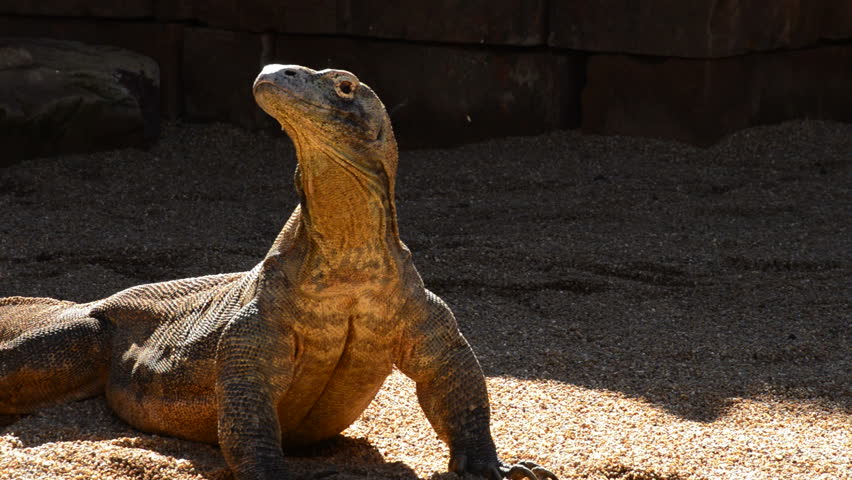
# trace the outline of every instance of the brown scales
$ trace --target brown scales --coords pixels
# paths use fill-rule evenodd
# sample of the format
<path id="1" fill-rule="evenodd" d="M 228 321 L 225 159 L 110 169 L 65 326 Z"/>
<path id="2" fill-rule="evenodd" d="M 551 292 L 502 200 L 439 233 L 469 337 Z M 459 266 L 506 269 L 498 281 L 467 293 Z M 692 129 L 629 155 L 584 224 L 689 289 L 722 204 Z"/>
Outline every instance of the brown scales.
<path id="1" fill-rule="evenodd" d="M 219 444 L 238 480 L 287 478 L 282 446 L 314 443 L 342 432 L 367 407 L 394 365 L 416 382 L 418 399 L 432 426 L 451 451 L 450 470 L 495 478 L 556 478 L 550 472 L 529 462 L 508 466 L 498 460 L 489 429 L 489 405 L 482 371 L 447 305 L 425 288 L 398 233 L 393 195 L 398 152 L 387 112 L 373 91 L 348 72 L 336 70 L 315 71 L 301 66 L 269 65 L 253 84 L 257 103 L 279 122 L 293 141 L 298 157 L 296 185 L 301 201 L 263 261 L 249 272 L 201 277 L 135 287 L 89 304 L 17 297 L 0 299 L 0 414 L 26 413 L 43 406 L 104 393 L 113 411 L 140 430 Z"/>

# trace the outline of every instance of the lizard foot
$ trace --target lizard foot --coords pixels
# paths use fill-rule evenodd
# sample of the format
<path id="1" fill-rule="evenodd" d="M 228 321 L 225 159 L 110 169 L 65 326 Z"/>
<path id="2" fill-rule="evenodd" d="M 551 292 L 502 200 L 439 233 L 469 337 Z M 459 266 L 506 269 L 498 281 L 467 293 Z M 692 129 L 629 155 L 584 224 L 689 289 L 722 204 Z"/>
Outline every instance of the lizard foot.
<path id="1" fill-rule="evenodd" d="M 468 460 L 466 455 L 458 455 L 453 457 L 450 463 L 450 471 L 460 475 L 466 473 L 470 473 L 482 476 L 490 480 L 501 480 L 505 479 L 514 480 L 520 480 L 524 479 L 533 480 L 558 480 L 558 477 L 553 473 L 531 461 L 522 461 L 512 465 L 506 465 L 501 462 L 497 462 L 492 464 L 478 465 L 474 466 L 468 464 Z"/>

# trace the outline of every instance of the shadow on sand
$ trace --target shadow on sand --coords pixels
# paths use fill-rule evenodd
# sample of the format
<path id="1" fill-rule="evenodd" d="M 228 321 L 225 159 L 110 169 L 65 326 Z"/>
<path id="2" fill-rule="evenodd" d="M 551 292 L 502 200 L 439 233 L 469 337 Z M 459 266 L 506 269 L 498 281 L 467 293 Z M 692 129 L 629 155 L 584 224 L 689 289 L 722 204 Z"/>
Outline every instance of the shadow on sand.
<path id="1" fill-rule="evenodd" d="M 7 425 L 0 429 L 0 435 L 11 435 L 16 438 L 17 448 L 29 448 L 64 442 L 107 442 L 110 447 L 98 450 L 110 467 L 128 478 L 145 477 L 150 466 L 145 456 L 134 455 L 134 451 L 144 450 L 175 459 L 188 461 L 192 470 L 208 479 L 233 479 L 232 475 L 218 447 L 165 436 L 147 434 L 133 429 L 111 413 L 102 396 L 43 409 L 32 415 L 6 417 Z M 417 475 L 402 462 L 386 462 L 379 451 L 365 439 L 338 436 L 312 447 L 285 450 L 288 466 L 294 475 L 312 478 L 382 478 L 417 479 Z"/>

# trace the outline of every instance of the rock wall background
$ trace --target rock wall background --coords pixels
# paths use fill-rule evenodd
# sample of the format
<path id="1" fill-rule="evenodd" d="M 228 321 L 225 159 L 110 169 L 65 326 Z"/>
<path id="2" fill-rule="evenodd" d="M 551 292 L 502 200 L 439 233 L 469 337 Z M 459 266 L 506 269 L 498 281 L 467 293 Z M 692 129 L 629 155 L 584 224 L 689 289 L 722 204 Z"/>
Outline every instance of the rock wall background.
<path id="1" fill-rule="evenodd" d="M 227 121 L 251 128 L 276 128 L 254 104 L 249 88 L 261 65 L 274 62 L 349 69 L 377 90 L 391 112 L 402 147 L 433 146 L 496 136 L 537 133 L 545 130 L 581 127 L 589 132 L 670 138 L 705 145 L 728 133 L 749 126 L 805 117 L 852 121 L 852 3 L 848 0 L 558 0 L 453 0 L 381 2 L 377 0 L 173 0 L 0 0 L 0 37 L 42 37 L 118 46 L 152 57 L 160 66 L 161 113 L 167 118 Z"/>

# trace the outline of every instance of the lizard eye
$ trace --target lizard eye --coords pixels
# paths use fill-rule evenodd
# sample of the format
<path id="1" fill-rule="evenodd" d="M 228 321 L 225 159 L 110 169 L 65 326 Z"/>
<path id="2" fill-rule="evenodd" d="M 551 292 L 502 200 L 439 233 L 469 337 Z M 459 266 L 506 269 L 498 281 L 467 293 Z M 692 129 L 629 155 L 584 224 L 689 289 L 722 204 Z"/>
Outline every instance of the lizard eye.
<path id="1" fill-rule="evenodd" d="M 346 98 L 353 98 L 356 86 L 353 82 L 346 80 L 342 80 L 336 83 L 336 89 L 339 96 Z"/>

